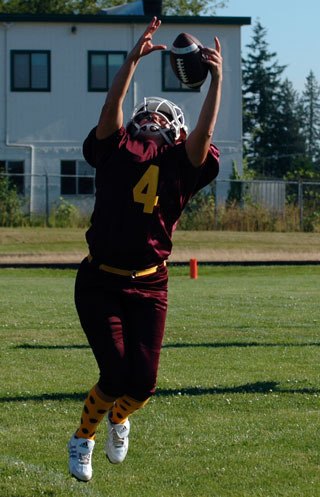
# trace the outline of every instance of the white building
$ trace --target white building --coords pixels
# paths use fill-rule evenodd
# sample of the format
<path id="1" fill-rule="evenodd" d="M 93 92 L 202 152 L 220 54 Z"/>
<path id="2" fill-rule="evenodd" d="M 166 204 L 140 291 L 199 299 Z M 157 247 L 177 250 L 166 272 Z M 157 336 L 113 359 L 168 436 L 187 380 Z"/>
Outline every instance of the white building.
<path id="1" fill-rule="evenodd" d="M 89 131 L 96 123 L 109 85 L 115 72 L 150 20 L 150 16 L 140 15 L 105 15 L 89 16 L 67 15 L 20 15 L 0 14 L 0 168 L 10 175 L 17 184 L 19 192 L 26 197 L 30 213 L 46 213 L 61 196 L 85 210 L 92 207 L 93 195 L 93 171 L 84 161 L 82 154 L 82 143 Z M 222 103 L 214 139 L 221 152 L 221 179 L 229 178 L 234 160 L 241 167 L 242 155 L 242 110 L 241 87 L 241 25 L 250 24 L 250 18 L 214 17 L 162 17 L 162 25 L 155 37 L 155 42 L 164 43 L 169 47 L 180 32 L 188 32 L 195 36 L 205 45 L 213 46 L 213 39 L 216 34 L 221 40 L 224 60 L 224 77 Z M 136 72 L 125 102 L 125 115 L 128 120 L 133 107 L 147 96 L 160 96 L 173 101 L 183 108 L 189 129 L 194 125 L 207 90 L 209 78 L 199 92 L 183 88 L 171 71 L 168 52 L 155 52 L 141 61 Z"/>

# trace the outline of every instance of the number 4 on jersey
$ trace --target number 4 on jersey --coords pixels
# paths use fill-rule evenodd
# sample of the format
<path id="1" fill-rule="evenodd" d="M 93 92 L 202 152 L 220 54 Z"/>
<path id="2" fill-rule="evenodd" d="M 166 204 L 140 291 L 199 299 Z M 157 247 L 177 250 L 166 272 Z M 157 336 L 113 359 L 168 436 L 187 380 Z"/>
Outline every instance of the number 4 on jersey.
<path id="1" fill-rule="evenodd" d="M 143 212 L 145 213 L 152 214 L 154 207 L 157 205 L 158 201 L 157 191 L 159 175 L 159 167 L 155 165 L 150 165 L 149 167 L 133 189 L 133 197 L 135 202 L 144 204 Z"/>

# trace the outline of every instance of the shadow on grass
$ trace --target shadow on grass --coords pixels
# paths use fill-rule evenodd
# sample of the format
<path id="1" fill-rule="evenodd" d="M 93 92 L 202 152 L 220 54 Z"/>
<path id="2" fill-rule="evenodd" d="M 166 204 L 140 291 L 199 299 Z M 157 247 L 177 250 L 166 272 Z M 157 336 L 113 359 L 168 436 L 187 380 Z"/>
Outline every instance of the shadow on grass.
<path id="1" fill-rule="evenodd" d="M 33 350 L 54 350 L 75 349 L 80 349 L 78 350 L 84 349 L 88 349 L 91 347 L 87 344 L 67 344 L 65 345 L 61 344 L 57 345 L 35 344 L 31 344 L 25 343 L 23 344 L 14 346 L 14 348 L 18 349 Z"/>
<path id="2" fill-rule="evenodd" d="M 230 387 L 214 387 L 210 388 L 194 387 L 189 387 L 177 389 L 163 389 L 159 388 L 157 391 L 156 396 L 175 396 L 180 395 L 193 396 L 223 394 L 235 394 L 240 393 L 247 394 L 257 393 L 266 394 L 272 393 L 301 394 L 316 394 L 320 393 L 320 390 L 315 388 L 287 389 L 280 387 L 278 383 L 273 381 L 269 382 L 260 382 L 250 383 L 242 385 Z"/>
<path id="3" fill-rule="evenodd" d="M 163 348 L 194 348 L 198 347 L 213 348 L 220 348 L 237 347 L 241 348 L 252 347 L 296 347 L 315 346 L 319 346 L 320 342 L 296 343 L 275 343 L 253 342 L 211 342 L 207 343 L 172 343 L 164 344 Z"/>
<path id="4" fill-rule="evenodd" d="M 231 394 L 254 394 L 258 393 L 263 394 L 277 393 L 290 394 L 319 394 L 320 390 L 315 388 L 288 389 L 282 388 L 274 381 L 258 382 L 230 387 L 214 387 L 210 388 L 194 387 L 188 387 L 169 389 L 158 388 L 155 397 L 189 396 L 216 395 Z M 56 393 L 46 393 L 34 395 L 26 395 L 8 396 L 0 397 L 0 403 L 11 402 L 24 402 L 31 401 L 35 402 L 56 401 L 84 401 L 87 394 L 86 392 L 58 392 Z"/>
<path id="5" fill-rule="evenodd" d="M 303 347 L 320 346 L 320 342 L 294 343 L 266 343 L 253 341 L 255 342 L 218 342 L 196 343 L 183 343 L 185 342 L 163 344 L 162 348 L 220 348 L 237 347 L 241 348 L 254 347 Z M 39 344 L 31 344 L 25 343 L 13 347 L 17 349 L 34 350 L 56 350 L 73 349 L 78 350 L 91 348 L 86 344 L 51 345 Z"/>

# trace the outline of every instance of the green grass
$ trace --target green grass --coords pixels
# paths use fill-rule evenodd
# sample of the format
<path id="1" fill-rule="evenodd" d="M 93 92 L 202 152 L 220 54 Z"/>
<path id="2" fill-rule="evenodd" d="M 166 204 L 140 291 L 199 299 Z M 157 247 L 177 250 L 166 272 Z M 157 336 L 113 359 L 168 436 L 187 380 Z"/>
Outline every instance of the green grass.
<path id="1" fill-rule="evenodd" d="M 174 253 L 182 249 L 192 249 L 196 255 L 198 250 L 256 252 L 290 254 L 303 253 L 307 259 L 309 253 L 320 253 L 320 238 L 318 233 L 291 233 L 212 231 L 175 231 L 174 236 Z M 63 253 L 78 252 L 86 254 L 85 229 L 73 228 L 0 228 L 0 255 L 14 253 L 50 253 L 56 252 Z"/>
<path id="2" fill-rule="evenodd" d="M 86 251 L 85 233 L 85 229 L 71 228 L 6 228 L 0 227 L 0 254 L 19 253 L 63 252 L 78 251 Z"/>
<path id="3" fill-rule="evenodd" d="M 162 353 L 157 394 L 144 409 L 132 416 L 129 456 L 122 465 L 114 466 L 107 462 L 103 453 L 105 428 L 100 426 L 94 457 L 94 479 L 88 484 L 77 482 L 68 475 L 66 443 L 77 425 L 84 397 L 97 378 L 97 368 L 79 325 L 73 302 L 74 271 L 0 269 L 1 318 L 0 322 L 2 367 L 0 425 L 2 438 L 0 492 L 1 497 L 195 497 L 318 497 L 320 488 L 319 399 L 319 335 L 320 267 L 200 267 L 198 280 L 188 278 L 188 268 L 170 268 L 170 303 L 166 337 Z"/>

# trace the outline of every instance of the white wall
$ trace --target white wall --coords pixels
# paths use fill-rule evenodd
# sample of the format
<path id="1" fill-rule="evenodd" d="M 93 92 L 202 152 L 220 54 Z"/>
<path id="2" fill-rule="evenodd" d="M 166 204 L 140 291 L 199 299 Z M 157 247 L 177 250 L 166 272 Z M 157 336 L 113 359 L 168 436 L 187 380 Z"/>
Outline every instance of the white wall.
<path id="1" fill-rule="evenodd" d="M 75 35 L 71 31 L 72 23 L 47 23 L 17 22 L 6 26 L 0 23 L 0 48 L 2 53 L 0 71 L 0 160 L 25 157 L 26 172 L 34 174 L 60 174 L 60 159 L 82 159 L 81 145 L 88 132 L 96 124 L 105 97 L 104 93 L 87 91 L 87 51 L 92 50 L 120 50 L 129 51 L 144 29 L 144 24 L 78 23 Z M 241 166 L 242 153 L 241 104 L 241 66 L 240 43 L 241 27 L 236 25 L 190 24 L 186 25 L 166 23 L 164 18 L 163 24 L 153 40 L 157 43 L 166 43 L 169 49 L 176 35 L 184 31 L 193 34 L 205 45 L 213 46 L 214 35 L 220 37 L 224 60 L 224 77 L 222 101 L 214 141 L 222 151 L 220 179 L 229 178 L 233 159 Z M 161 52 L 155 52 L 140 62 L 125 102 L 125 121 L 129 119 L 133 106 L 146 96 L 155 95 L 170 99 L 183 108 L 189 129 L 194 126 L 209 83 L 209 77 L 199 93 L 173 92 L 161 92 Z M 51 92 L 10 92 L 10 50 L 31 49 L 51 50 Z M 34 211 L 44 210 L 40 195 L 41 189 L 38 185 L 31 207 Z M 32 145 L 32 148 L 8 146 L 18 144 Z"/>

